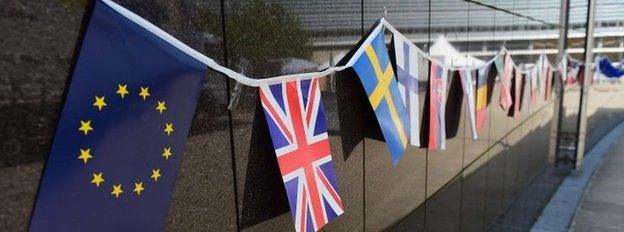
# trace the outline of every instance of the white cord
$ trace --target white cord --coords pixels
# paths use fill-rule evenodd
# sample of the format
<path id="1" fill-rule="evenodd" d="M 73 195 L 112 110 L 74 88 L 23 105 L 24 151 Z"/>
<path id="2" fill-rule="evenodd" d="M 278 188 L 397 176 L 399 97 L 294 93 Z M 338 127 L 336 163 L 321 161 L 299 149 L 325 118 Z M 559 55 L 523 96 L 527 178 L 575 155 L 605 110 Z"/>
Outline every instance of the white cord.
<path id="1" fill-rule="evenodd" d="M 267 78 L 251 78 L 236 72 L 215 62 L 214 60 L 195 50 L 146 20 L 116 3 L 109 0 L 100 0 L 112 9 L 142 27 L 194 58 L 208 66 L 208 67 L 229 77 L 242 84 L 255 87 L 297 80 L 305 80 L 323 77 L 335 72 L 344 70 L 353 66 L 357 58 L 359 58 L 365 50 L 365 45 L 369 44 L 377 33 L 383 33 L 384 27 L 390 30 L 394 36 L 401 37 L 408 41 L 406 37 L 391 25 L 385 18 L 381 18 L 379 23 L 356 51 L 345 65 L 339 66 L 334 66 L 322 71 L 305 73 L 284 75 Z M 482 68 L 489 65 L 497 59 L 509 51 L 503 47 L 499 50 L 493 58 L 482 64 L 475 66 L 447 66 L 429 55 L 415 46 L 417 52 L 426 59 L 450 70 L 473 70 Z M 522 69 L 513 62 L 513 66 L 525 73 L 529 71 L 528 69 Z M 548 65 L 553 68 L 558 68 L 562 63 L 560 60 L 555 67 L 547 61 Z M 569 56 L 566 51 L 567 54 L 561 58 Z"/>

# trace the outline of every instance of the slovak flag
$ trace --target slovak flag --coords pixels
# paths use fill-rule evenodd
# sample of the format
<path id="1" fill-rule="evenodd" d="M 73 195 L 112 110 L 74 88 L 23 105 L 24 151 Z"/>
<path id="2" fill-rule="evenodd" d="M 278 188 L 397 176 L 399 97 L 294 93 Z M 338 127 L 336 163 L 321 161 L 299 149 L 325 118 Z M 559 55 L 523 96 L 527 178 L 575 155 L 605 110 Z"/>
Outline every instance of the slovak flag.
<path id="1" fill-rule="evenodd" d="M 317 79 L 310 80 L 300 80 L 270 85 L 261 86 L 259 91 L 260 97 L 285 187 L 296 231 L 317 231 L 330 221 L 343 213 L 344 209 L 338 190 L 337 182 L 331 155 L 323 107 Z"/>
<path id="2" fill-rule="evenodd" d="M 425 99 L 426 104 L 425 107 L 425 111 L 423 117 L 423 130 L 421 130 L 421 146 L 425 146 L 431 150 L 436 150 L 445 149 L 446 130 L 445 125 L 445 113 L 447 81 L 448 77 L 448 71 L 446 68 L 442 67 L 435 62 L 430 62 L 430 73 L 427 92 Z"/>
<path id="3" fill-rule="evenodd" d="M 395 58 L 399 93 L 400 93 L 407 111 L 409 122 L 410 137 L 409 140 L 411 145 L 416 146 L 420 146 L 419 102 L 419 98 L 418 94 L 419 88 L 419 81 L 418 50 L 414 44 L 401 35 L 395 35 L 393 39 L 394 40 Z"/>
<path id="4" fill-rule="evenodd" d="M 469 117 L 472 139 L 475 140 L 478 138 L 476 126 L 475 113 L 475 99 L 473 79 L 472 75 L 470 70 L 460 70 L 459 72 L 460 74 L 462 87 L 467 105 L 468 109 L 467 112 Z"/>

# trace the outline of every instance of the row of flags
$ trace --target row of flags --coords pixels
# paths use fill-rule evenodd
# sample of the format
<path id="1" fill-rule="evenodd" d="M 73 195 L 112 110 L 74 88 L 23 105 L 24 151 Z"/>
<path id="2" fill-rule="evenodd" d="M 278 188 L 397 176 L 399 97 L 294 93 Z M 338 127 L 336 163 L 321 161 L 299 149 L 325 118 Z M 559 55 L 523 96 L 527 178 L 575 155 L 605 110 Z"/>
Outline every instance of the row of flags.
<path id="1" fill-rule="evenodd" d="M 367 93 L 370 103 L 373 108 L 394 164 L 402 155 L 407 145 L 405 137 L 408 137 L 410 145 L 433 150 L 445 149 L 445 140 L 456 136 L 462 102 L 466 105 L 471 137 L 475 141 L 478 137 L 478 132 L 487 123 L 487 108 L 492 100 L 492 89 L 498 79 L 501 87 L 498 103 L 510 117 L 517 117 L 526 108 L 532 109 L 531 105 L 535 105 L 539 94 L 544 95 L 544 101 L 551 98 L 553 70 L 545 55 L 540 56 L 541 65 L 535 65 L 525 71 L 515 65 L 508 52 L 475 70 L 469 69 L 450 70 L 434 60 L 427 60 L 428 74 L 424 99 L 424 106 L 419 106 L 419 70 L 423 69 L 418 59 L 424 59 L 423 52 L 401 34 L 394 33 L 391 43 L 391 52 L 395 56 L 389 56 L 383 37 L 383 31 L 378 31 L 367 36 L 375 38 L 370 44 L 363 44 L 366 51 L 362 56 L 354 58 L 356 61 L 353 67 Z M 391 65 L 395 67 L 397 77 L 389 78 L 392 73 Z M 523 106 L 525 97 L 530 97 L 529 105 Z M 529 88 L 529 96 L 525 96 L 525 85 Z M 545 87 L 540 93 L 540 84 Z M 419 115 L 422 111 L 422 121 Z M 395 58 L 389 61 L 389 57 Z M 461 90 L 461 94 L 455 93 Z"/>
<path id="2" fill-rule="evenodd" d="M 208 67 L 190 48 L 143 19 L 107 0 L 96 2 L 83 40 L 39 189 L 30 224 L 30 231 L 99 231 L 122 230 L 163 231 L 173 188 L 197 102 Z M 539 64 L 526 74 L 516 67 L 508 53 L 475 70 L 464 69 L 454 73 L 436 61 L 421 62 L 424 53 L 399 33 L 394 33 L 389 50 L 385 43 L 383 30 L 372 30 L 366 39 L 348 58 L 368 97 L 394 165 L 398 163 L 409 145 L 434 150 L 445 149 L 445 139 L 456 136 L 462 104 L 466 102 L 472 140 L 478 139 L 477 133 L 487 122 L 488 107 L 492 102 L 492 90 L 498 78 L 501 83 L 500 106 L 515 118 L 521 112 L 524 86 L 529 84 L 532 105 L 539 94 L 550 98 L 553 70 L 543 55 Z M 260 85 L 257 90 L 275 152 L 296 231 L 317 231 L 345 211 L 333 163 L 318 78 L 307 78 Z M 421 71 L 428 70 L 423 107 L 419 102 Z"/>
<path id="3" fill-rule="evenodd" d="M 553 71 L 544 55 L 539 58 L 545 65 L 536 66 L 525 72 L 516 67 L 508 52 L 504 57 L 475 70 L 464 69 L 457 71 L 458 75 L 449 75 L 449 70 L 435 61 L 427 61 L 428 67 L 421 67 L 422 52 L 402 35 L 394 33 L 389 52 L 384 39 L 383 30 L 371 30 L 362 44 L 357 49 L 362 51 L 344 59 L 353 60 L 353 68 L 367 95 L 394 165 L 398 163 L 408 145 L 436 150 L 444 149 L 446 139 L 456 136 L 463 100 L 466 105 L 472 140 L 478 139 L 477 133 L 487 122 L 488 107 L 492 99 L 492 91 L 498 76 L 502 84 L 499 103 L 510 117 L 518 117 L 523 110 L 525 86 L 529 86 L 531 100 L 527 107 L 536 106 L 538 95 L 544 95 L 547 101 L 550 97 Z M 326 224 L 344 212 L 344 206 L 340 197 L 331 155 L 320 94 L 318 79 L 293 81 L 260 87 L 260 97 L 269 128 L 287 194 L 296 231 L 318 231 Z M 419 102 L 420 73 L 421 68 L 429 68 L 423 107 Z M 539 91 L 539 82 L 548 87 Z"/>

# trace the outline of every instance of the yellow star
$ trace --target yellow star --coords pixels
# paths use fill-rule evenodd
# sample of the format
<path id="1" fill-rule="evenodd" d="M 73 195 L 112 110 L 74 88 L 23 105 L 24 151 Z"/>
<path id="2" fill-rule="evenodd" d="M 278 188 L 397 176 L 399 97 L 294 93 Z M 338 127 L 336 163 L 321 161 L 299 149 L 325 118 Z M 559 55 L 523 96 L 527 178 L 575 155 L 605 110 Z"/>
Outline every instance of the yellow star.
<path id="1" fill-rule="evenodd" d="M 93 158 L 90 153 L 90 149 L 80 149 L 80 154 L 78 158 L 79 159 L 84 160 L 82 161 L 86 164 L 87 163 L 89 159 Z"/>
<path id="2" fill-rule="evenodd" d="M 153 171 L 152 169 L 152 174 L 150 178 L 153 179 L 155 180 L 153 181 L 158 181 L 158 177 L 159 178 L 161 177 L 160 170 L 161 169 L 154 169 Z"/>
<path id="3" fill-rule="evenodd" d="M 139 96 L 140 96 L 144 99 L 142 100 L 146 100 L 147 97 L 150 96 L 149 91 L 149 87 L 140 87 L 141 91 L 140 90 Z"/>
<path id="4" fill-rule="evenodd" d="M 163 152 L 162 156 L 166 158 L 164 159 L 168 159 L 171 155 L 172 156 L 171 148 L 169 147 L 165 147 L 167 148 L 163 148 Z"/>
<path id="5" fill-rule="evenodd" d="M 165 123 L 165 127 L 166 127 L 164 130 L 164 132 L 168 135 L 172 135 L 170 134 L 174 131 L 173 127 L 173 123 Z"/>
<path id="6" fill-rule="evenodd" d="M 130 93 L 127 90 L 127 84 L 118 84 L 118 90 L 115 92 L 118 94 L 123 98 L 126 97 L 124 96 Z"/>
<path id="7" fill-rule="evenodd" d="M 113 192 L 112 190 L 111 195 L 115 195 L 116 198 L 120 198 L 119 197 L 123 192 L 121 184 L 117 185 L 113 185 Z"/>
<path id="8" fill-rule="evenodd" d="M 98 187 L 99 187 L 101 183 L 105 181 L 102 176 L 103 175 L 100 171 L 100 173 L 93 173 L 93 177 L 91 183 L 95 184 L 97 188 Z"/>
<path id="9" fill-rule="evenodd" d="M 91 122 L 90 120 L 84 121 L 80 120 L 81 125 L 78 130 L 81 131 L 86 135 L 90 132 L 89 131 L 93 130 L 93 129 L 90 124 Z"/>
<path id="10" fill-rule="evenodd" d="M 166 110 L 165 101 L 158 101 L 158 104 L 156 108 L 161 114 Z"/>
<path id="11" fill-rule="evenodd" d="M 107 105 L 105 102 L 105 97 L 103 96 L 101 97 L 95 96 L 95 101 L 92 105 L 97 107 L 100 112 L 101 110 L 104 106 L 108 106 Z"/>
<path id="12" fill-rule="evenodd" d="M 138 183 L 133 184 L 135 185 L 133 192 L 136 192 L 137 196 L 138 194 L 139 196 L 144 189 L 142 185 L 144 183 L 140 182 Z"/>

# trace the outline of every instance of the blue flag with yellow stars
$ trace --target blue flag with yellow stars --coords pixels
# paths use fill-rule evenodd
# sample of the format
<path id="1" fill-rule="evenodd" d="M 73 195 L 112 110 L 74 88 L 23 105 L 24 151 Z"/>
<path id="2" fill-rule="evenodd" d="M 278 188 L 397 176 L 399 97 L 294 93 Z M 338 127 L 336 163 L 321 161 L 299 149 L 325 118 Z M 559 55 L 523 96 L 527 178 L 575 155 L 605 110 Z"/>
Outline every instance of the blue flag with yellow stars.
<path id="1" fill-rule="evenodd" d="M 45 167 L 30 224 L 30 231 L 164 231 L 171 197 L 190 126 L 207 67 L 196 59 L 174 46 L 172 42 L 156 32 L 121 13 L 106 2 L 96 1 L 80 50 L 71 79 L 53 143 Z"/>
<path id="2" fill-rule="evenodd" d="M 357 74 L 368 96 L 371 105 L 374 110 L 383 135 L 395 166 L 403 155 L 408 144 L 409 132 L 408 115 L 399 92 L 398 87 L 385 44 L 382 29 L 378 33 L 369 35 L 374 39 L 368 44 L 363 44 L 365 50 L 357 59 L 354 64 L 353 68 Z"/>

